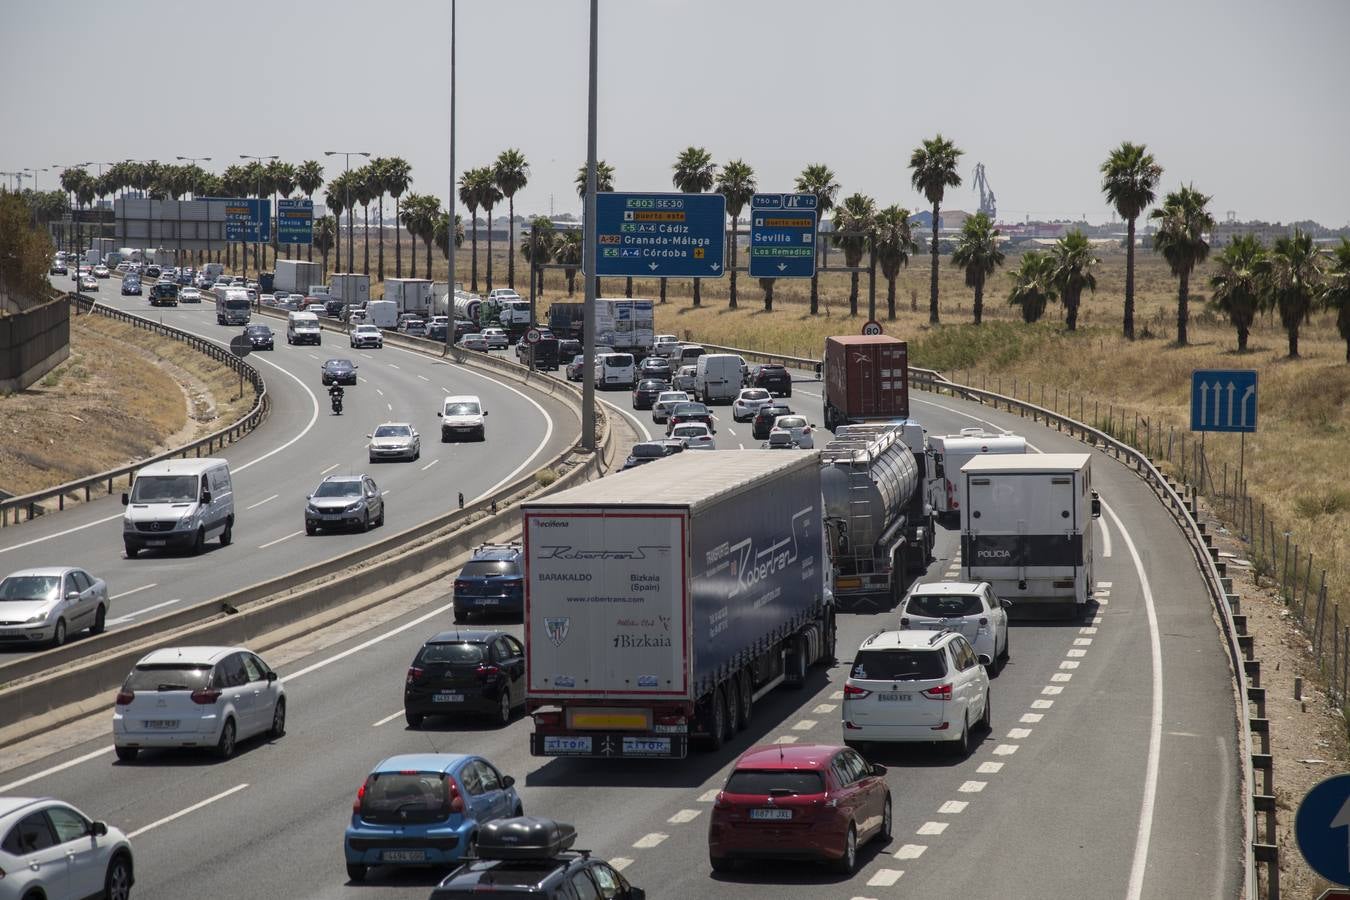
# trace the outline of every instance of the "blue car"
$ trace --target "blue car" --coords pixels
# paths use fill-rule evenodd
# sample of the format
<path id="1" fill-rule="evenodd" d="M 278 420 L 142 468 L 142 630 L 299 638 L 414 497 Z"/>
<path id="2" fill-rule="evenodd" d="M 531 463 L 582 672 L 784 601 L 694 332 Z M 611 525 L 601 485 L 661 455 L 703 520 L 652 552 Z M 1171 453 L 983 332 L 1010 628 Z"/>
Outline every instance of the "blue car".
<path id="1" fill-rule="evenodd" d="M 490 762 L 478 756 L 459 754 L 407 754 L 389 757 L 375 766 L 358 792 L 344 840 L 347 875 L 352 882 L 362 882 L 371 868 L 382 866 L 447 867 L 457 865 L 472 847 L 482 822 L 524 815 L 513 777 L 501 774 Z"/>
<path id="2" fill-rule="evenodd" d="M 519 544 L 483 544 L 476 549 L 473 556 L 454 581 L 454 621 L 460 624 L 475 614 L 506 614 L 523 618 L 524 596 L 524 582 L 522 548 Z"/>

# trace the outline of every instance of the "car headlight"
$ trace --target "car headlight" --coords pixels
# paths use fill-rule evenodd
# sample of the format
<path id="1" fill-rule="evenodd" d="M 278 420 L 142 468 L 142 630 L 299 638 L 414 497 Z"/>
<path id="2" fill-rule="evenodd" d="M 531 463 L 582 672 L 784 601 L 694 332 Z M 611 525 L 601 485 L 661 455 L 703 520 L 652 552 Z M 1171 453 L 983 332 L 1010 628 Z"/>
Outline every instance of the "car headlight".
<path id="1" fill-rule="evenodd" d="M 48 618 L 49 612 L 43 612 L 30 617 L 30 618 L 25 621 L 25 624 L 36 624 L 44 622 Z"/>
<path id="2" fill-rule="evenodd" d="M 312 504 L 307 504 L 306 508 L 306 512 L 312 514 L 316 515 L 320 514 L 320 510 Z"/>
<path id="3" fill-rule="evenodd" d="M 362 508 L 364 504 L 364 501 L 357 501 L 350 504 L 346 507 L 345 511 L 351 512 L 352 511 L 356 511 Z"/>

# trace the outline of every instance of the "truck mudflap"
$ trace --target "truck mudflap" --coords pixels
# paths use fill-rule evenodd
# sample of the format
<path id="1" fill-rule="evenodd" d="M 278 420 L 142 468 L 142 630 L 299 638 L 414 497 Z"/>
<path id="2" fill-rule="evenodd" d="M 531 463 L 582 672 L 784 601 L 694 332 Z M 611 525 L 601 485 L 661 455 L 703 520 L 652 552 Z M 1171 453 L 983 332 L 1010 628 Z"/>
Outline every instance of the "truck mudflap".
<path id="1" fill-rule="evenodd" d="M 688 754 L 688 733 L 653 734 L 615 731 L 611 732 L 584 732 L 532 733 L 530 748 L 532 756 L 557 757 L 624 758 L 685 758 Z"/>

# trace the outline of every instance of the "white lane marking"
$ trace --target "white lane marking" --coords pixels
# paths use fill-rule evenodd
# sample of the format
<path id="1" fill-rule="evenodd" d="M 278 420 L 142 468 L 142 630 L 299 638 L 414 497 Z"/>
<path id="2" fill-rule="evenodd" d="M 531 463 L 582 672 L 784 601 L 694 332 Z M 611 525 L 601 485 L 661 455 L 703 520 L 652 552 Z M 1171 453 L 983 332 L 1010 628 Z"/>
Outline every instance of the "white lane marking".
<path id="1" fill-rule="evenodd" d="M 692 821 L 701 814 L 701 810 L 695 809 L 681 809 L 667 820 L 669 824 L 683 824 Z"/>
<path id="2" fill-rule="evenodd" d="M 1081 664 L 1081 662 L 1077 660 L 1065 660 L 1060 662 L 1059 668 L 1065 670 L 1073 670 L 1078 668 Z"/>
<path id="3" fill-rule="evenodd" d="M 945 831 L 949 823 L 933 821 L 926 822 L 917 829 L 916 833 L 922 835 L 940 835 Z"/>
<path id="4" fill-rule="evenodd" d="M 111 600 L 116 600 L 157 586 L 157 583 L 152 583 L 109 596 Z"/>
<path id="5" fill-rule="evenodd" d="M 1085 656 L 1087 651 L 1084 649 L 1070 649 L 1066 652 L 1066 656 L 1073 658 L 1081 658 Z"/>
<path id="6" fill-rule="evenodd" d="M 968 801 L 957 801 L 954 800 L 943 803 L 938 810 L 938 814 L 958 814 L 964 811 L 968 805 Z"/>
<path id="7" fill-rule="evenodd" d="M 384 392 L 380 389 L 377 388 L 376 390 L 378 394 L 382 397 L 384 396 Z"/>
<path id="8" fill-rule="evenodd" d="M 227 790 L 201 801 L 163 818 L 148 824 L 127 834 L 127 839 L 133 839 L 153 829 L 183 817 L 208 805 L 245 789 L 250 785 L 246 783 L 241 783 Z"/>
<path id="9" fill-rule="evenodd" d="M 392 411 L 392 405 L 391 403 L 387 403 L 387 408 L 391 413 Z"/>
<path id="10" fill-rule="evenodd" d="M 1001 762 L 988 761 L 980 764 L 977 768 L 977 772 L 981 774 L 998 774 L 1005 765 Z"/>
<path id="11" fill-rule="evenodd" d="M 425 471 L 429 469 L 441 460 L 437 458 L 431 461 L 427 464 L 421 467 L 421 471 Z"/>
<path id="12" fill-rule="evenodd" d="M 0 787 L 0 795 L 8 794 L 17 789 L 33 782 L 89 761 L 114 750 L 113 744 L 101 748 L 52 766 L 28 776 Z"/>
<path id="13" fill-rule="evenodd" d="M 611 867 L 620 872 L 624 871 L 629 866 L 634 862 L 631 858 L 621 857 L 615 857 L 608 860 Z"/>
<path id="14" fill-rule="evenodd" d="M 987 785 L 987 782 L 974 780 L 967 780 L 958 789 L 959 792 L 968 793 L 977 793 L 982 792 Z"/>
<path id="15" fill-rule="evenodd" d="M 1163 674 L 1158 620 L 1149 579 L 1132 538 L 1110 506 L 1103 502 L 1102 506 L 1119 532 L 1131 557 L 1143 595 L 1149 631 L 1152 678 L 1151 714 L 1149 746 L 1136 842 L 1127 892 L 1127 900 L 1137 900 L 1142 894 L 1147 864 L 1160 762 L 1163 701 Z"/>
<path id="16" fill-rule="evenodd" d="M 746 449 L 744 443 L 738 443 L 738 447 L 741 451 L 742 450 Z"/>
<path id="17" fill-rule="evenodd" d="M 1096 587 L 1100 589 L 1108 589 L 1113 587 L 1113 582 L 1109 581 L 1097 581 Z"/>
<path id="18" fill-rule="evenodd" d="M 1097 615 L 1093 617 L 1092 622 L 1093 625 L 1100 625 L 1103 619 L 1102 615 Z"/>
<path id="19" fill-rule="evenodd" d="M 1038 713 L 1025 713 L 1020 717 L 1019 721 L 1026 724 L 1035 724 L 1041 722 L 1045 715 Z"/>
<path id="20" fill-rule="evenodd" d="M 669 835 L 662 833 L 650 833 L 638 839 L 632 846 L 638 849 L 648 849 L 656 847 L 667 839 Z"/>
<path id="21" fill-rule="evenodd" d="M 699 802 L 714 802 L 720 790 L 715 788 L 707 791 L 698 797 Z"/>
<path id="22" fill-rule="evenodd" d="M 146 607 L 133 613 L 128 614 L 112 619 L 106 620 L 105 625 L 117 625 L 124 624 L 148 613 L 177 603 L 182 602 L 182 598 L 176 598 Z"/>
<path id="23" fill-rule="evenodd" d="M 1062 693 L 1064 687 L 1056 685 L 1048 685 L 1043 687 L 1041 693 L 1047 696 L 1054 696 Z"/>
<path id="24" fill-rule="evenodd" d="M 287 683 L 332 664 L 419 625 L 452 609 L 454 604 L 451 602 L 386 632 L 308 666 L 296 672 L 282 677 L 281 682 Z"/>
<path id="25" fill-rule="evenodd" d="M 1051 675 L 1051 682 L 1063 683 L 1068 682 L 1072 679 L 1072 673 L 1062 672 L 1060 673 L 1055 673 Z"/>
<path id="26" fill-rule="evenodd" d="M 1080 637 L 1074 639 L 1074 646 L 1083 647 L 1089 646 L 1093 643 L 1093 639 L 1089 637 Z"/>
<path id="27" fill-rule="evenodd" d="M 796 743 L 799 737 L 795 735 L 783 735 L 774 740 L 773 744 L 789 744 Z"/>
<path id="28" fill-rule="evenodd" d="M 791 728 L 796 731 L 805 731 L 814 728 L 817 724 L 817 720 L 804 719 L 797 722 Z"/>
<path id="29" fill-rule="evenodd" d="M 419 374 L 418 374 L 418 378 L 424 381 L 430 382 L 430 379 L 423 375 Z"/>
<path id="30" fill-rule="evenodd" d="M 369 383 L 368 379 L 363 376 L 358 376 L 358 380 L 362 383 Z"/>
<path id="31" fill-rule="evenodd" d="M 829 699 L 836 700 L 842 700 L 844 695 L 842 690 L 832 692 Z"/>
<path id="32" fill-rule="evenodd" d="M 837 709 L 837 704 L 822 703 L 817 705 L 812 711 L 815 714 L 826 714 L 832 712 Z"/>
<path id="33" fill-rule="evenodd" d="M 247 507 L 245 511 L 252 510 L 273 500 L 278 498 L 279 494 L 274 494 L 264 499 Z"/>
<path id="34" fill-rule="evenodd" d="M 1048 709 L 1052 707 L 1055 702 L 1052 700 L 1039 699 L 1032 701 L 1031 706 L 1034 709 Z"/>
<path id="35" fill-rule="evenodd" d="M 870 886 L 888 887 L 894 885 L 904 873 L 902 870 L 884 868 L 877 871 L 868 881 L 865 885 Z"/>
<path id="36" fill-rule="evenodd" d="M 1093 626 L 1085 626 L 1080 628 L 1079 633 L 1083 635 L 1093 635 L 1097 633 L 1097 627 Z"/>
<path id="37" fill-rule="evenodd" d="M 314 354 L 310 353 L 306 355 L 309 355 L 311 359 L 318 360 L 320 357 Z"/>
<path id="38" fill-rule="evenodd" d="M 910 859 L 916 859 L 923 855 L 927 848 L 926 845 L 904 844 L 893 854 L 893 858 L 901 860 Z"/>
<path id="39" fill-rule="evenodd" d="M 1104 558 L 1110 558 L 1112 555 L 1112 547 L 1110 533 L 1105 519 L 1098 518 L 1097 523 L 1100 529 L 1103 547 L 1102 554 Z"/>
<path id="40" fill-rule="evenodd" d="M 270 542 L 260 545 L 258 549 L 267 549 L 288 539 L 304 534 L 304 529 L 291 533 Z"/>
<path id="41" fill-rule="evenodd" d="M 395 364 L 391 363 L 388 363 L 389 367 L 396 369 L 396 370 L 400 368 L 400 367 Z"/>
<path id="42" fill-rule="evenodd" d="M 1000 744 L 994 748 L 993 752 L 995 755 L 1008 756 L 1015 754 L 1017 752 L 1019 745 L 1013 744 Z"/>
<path id="43" fill-rule="evenodd" d="M 320 472 L 321 475 L 324 475 L 340 467 L 341 463 L 337 463 L 332 465 L 325 469 Z"/>
<path id="44" fill-rule="evenodd" d="M 735 431 L 731 428 L 728 425 L 726 428 L 727 432 L 733 436 L 737 436 Z"/>
<path id="45" fill-rule="evenodd" d="M 1011 740 L 1022 740 L 1030 736 L 1032 729 L 1028 728 L 1013 728 L 1008 731 L 1007 738 Z"/>
<path id="46" fill-rule="evenodd" d="M 403 709 L 398 711 L 373 723 L 371 727 L 380 727 L 390 722 L 399 717 L 404 715 Z"/>

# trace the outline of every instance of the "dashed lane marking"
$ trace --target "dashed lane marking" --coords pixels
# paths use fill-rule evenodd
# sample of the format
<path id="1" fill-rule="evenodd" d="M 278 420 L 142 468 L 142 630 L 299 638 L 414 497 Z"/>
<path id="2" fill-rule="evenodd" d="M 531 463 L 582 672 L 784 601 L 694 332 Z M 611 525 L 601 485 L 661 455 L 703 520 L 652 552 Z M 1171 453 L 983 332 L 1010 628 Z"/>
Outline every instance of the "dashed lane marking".
<path id="1" fill-rule="evenodd" d="M 630 858 L 622 857 L 615 857 L 608 860 L 610 866 L 616 870 L 621 872 L 631 865 L 634 861 Z"/>
<path id="2" fill-rule="evenodd" d="M 156 587 L 158 583 L 151 583 L 116 594 L 112 595 L 109 599 L 119 599 L 142 591 Z"/>
<path id="3" fill-rule="evenodd" d="M 1079 629 L 1079 633 L 1083 635 L 1092 635 L 1096 634 L 1098 630 L 1096 626 L 1084 626 Z"/>
<path id="4" fill-rule="evenodd" d="M 258 549 L 266 549 L 291 538 L 301 535 L 305 533 L 303 530 L 300 530 L 286 535 L 273 541 L 260 545 Z"/>
<path id="5" fill-rule="evenodd" d="M 1051 675 L 1051 681 L 1061 683 L 1069 682 L 1072 678 L 1072 674 L 1067 672 L 1061 672 L 1059 673 L 1055 673 Z"/>
<path id="6" fill-rule="evenodd" d="M 1026 724 L 1036 724 L 1042 721 L 1043 717 L 1043 714 L 1037 713 L 1025 713 L 1020 717 L 1019 721 Z"/>
<path id="7" fill-rule="evenodd" d="M 977 772 L 981 774 L 998 774 L 1004 766 L 1003 762 L 988 761 L 980 764 L 977 768 Z"/>
<path id="8" fill-rule="evenodd" d="M 988 782 L 972 780 L 967 780 L 957 790 L 963 793 L 978 793 L 984 790 Z"/>
<path id="9" fill-rule="evenodd" d="M 927 845 L 904 844 L 893 854 L 893 858 L 900 860 L 916 859 L 923 855 L 927 848 Z"/>
<path id="10" fill-rule="evenodd" d="M 813 714 L 827 714 L 837 710 L 837 704 L 821 703 L 816 706 L 813 710 Z"/>
<path id="11" fill-rule="evenodd" d="M 796 731 L 804 731 L 812 729 L 818 724 L 817 720 L 804 719 L 797 722 L 791 728 Z"/>
<path id="12" fill-rule="evenodd" d="M 1060 662 L 1059 667 L 1061 669 L 1071 670 L 1079 667 L 1081 663 L 1077 660 L 1065 660 Z"/>
<path id="13" fill-rule="evenodd" d="M 338 468 L 342 463 L 336 463 L 326 468 L 320 472 L 321 475 L 325 475 L 330 472 Z"/>
<path id="14" fill-rule="evenodd" d="M 278 498 L 279 494 L 274 494 L 245 508 L 247 511 L 252 510 L 273 500 Z"/>
<path id="15" fill-rule="evenodd" d="M 429 378 L 423 375 L 419 374 L 417 377 L 422 380 L 425 381 L 429 382 L 430 380 Z"/>
<path id="16" fill-rule="evenodd" d="M 783 735 L 774 740 L 774 744 L 789 744 L 796 743 L 799 737 L 795 735 Z"/>
<path id="17" fill-rule="evenodd" d="M 649 833 L 635 842 L 632 846 L 638 849 L 649 849 L 657 846 L 668 839 L 669 835 L 662 833 Z"/>
<path id="18" fill-rule="evenodd" d="M 1043 687 L 1041 693 L 1047 696 L 1054 696 L 1062 693 L 1064 687 L 1056 685 L 1048 685 Z"/>
<path id="19" fill-rule="evenodd" d="M 1053 700 L 1038 699 L 1031 702 L 1031 707 L 1034 709 L 1048 709 L 1052 707 L 1054 702 Z"/>
<path id="20" fill-rule="evenodd" d="M 1109 588 L 1113 587 L 1113 582 L 1109 581 L 1098 581 L 1095 585 L 1099 588 Z"/>
<path id="21" fill-rule="evenodd" d="M 1066 652 L 1066 656 L 1073 658 L 1083 658 L 1086 654 L 1086 650 L 1082 649 L 1070 649 Z"/>
<path id="22" fill-rule="evenodd" d="M 403 710 L 402 709 L 373 723 L 371 727 L 380 727 L 405 714 Z"/>
<path id="23" fill-rule="evenodd" d="M 1013 744 L 1000 744 L 994 748 L 993 752 L 995 755 L 1008 756 L 1015 754 L 1019 747 L 1019 745 Z"/>
<path id="24" fill-rule="evenodd" d="M 127 834 L 127 839 L 133 839 L 153 829 L 183 817 L 208 805 L 245 789 L 250 785 L 242 783 L 163 818 L 155 821 Z"/>
<path id="25" fill-rule="evenodd" d="M 968 801 L 960 801 L 952 800 L 944 803 L 938 810 L 939 814 L 949 815 L 962 813 L 969 804 Z"/>
<path id="26" fill-rule="evenodd" d="M 1028 728 L 1014 728 L 1009 730 L 1006 737 L 1010 740 L 1023 740 L 1030 736 L 1032 729 Z"/>
<path id="27" fill-rule="evenodd" d="M 917 829 L 916 833 L 922 835 L 941 835 L 947 828 L 949 823 L 945 822 L 931 821 L 926 822 Z"/>
<path id="28" fill-rule="evenodd" d="M 844 695 L 842 690 L 831 692 L 830 699 L 835 700 L 842 700 Z"/>
<path id="29" fill-rule="evenodd" d="M 669 824 L 683 824 L 692 821 L 701 814 L 701 810 L 695 809 L 681 809 L 667 820 Z"/>
<path id="30" fill-rule="evenodd" d="M 114 626 L 124 624 L 146 614 L 166 607 L 181 602 L 183 598 L 176 598 L 151 605 L 135 612 L 111 619 L 108 619 L 104 624 Z"/>
<path id="31" fill-rule="evenodd" d="M 905 872 L 898 870 L 884 868 L 877 871 L 867 882 L 867 886 L 889 887 L 895 884 Z"/>
<path id="32" fill-rule="evenodd" d="M 1075 638 L 1073 642 L 1075 646 L 1083 647 L 1090 646 L 1093 642 L 1092 638 L 1081 638 Z"/>
<path id="33" fill-rule="evenodd" d="M 700 795 L 698 799 L 701 802 L 714 802 L 719 792 L 719 789 L 714 788 L 707 791 Z"/>
<path id="34" fill-rule="evenodd" d="M 421 471 L 425 471 L 429 469 L 433 466 L 437 464 L 440 460 L 439 458 L 431 460 L 428 464 L 421 467 Z"/>

